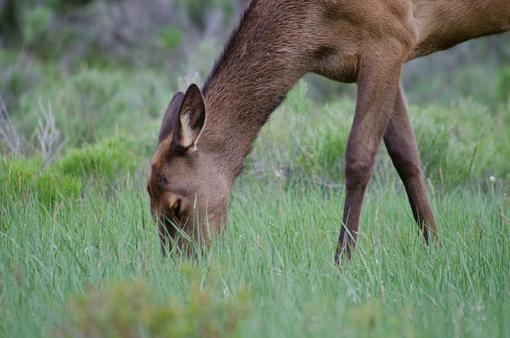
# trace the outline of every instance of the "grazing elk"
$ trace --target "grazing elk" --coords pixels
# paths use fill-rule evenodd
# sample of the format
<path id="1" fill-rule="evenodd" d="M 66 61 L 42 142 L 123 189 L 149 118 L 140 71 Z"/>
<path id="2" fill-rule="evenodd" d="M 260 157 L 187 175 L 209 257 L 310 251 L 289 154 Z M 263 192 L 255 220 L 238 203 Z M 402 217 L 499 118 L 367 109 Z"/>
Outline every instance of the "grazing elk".
<path id="1" fill-rule="evenodd" d="M 230 192 L 234 181 L 241 171 L 245 159 L 260 129 L 297 80 L 310 71 L 340 82 L 358 83 L 356 112 L 345 155 L 346 196 L 336 258 L 337 263 L 343 257 L 350 257 L 355 244 L 363 199 L 372 171 L 377 149 L 382 139 L 405 186 L 414 216 L 427 242 L 436 231 L 436 224 L 427 196 L 414 134 L 408 116 L 406 100 L 399 79 L 404 62 L 451 47 L 466 40 L 510 30 L 510 0 L 469 1 L 463 0 L 252 0 L 230 40 L 202 90 L 192 84 L 185 93 L 177 93 L 166 110 L 159 137 L 159 144 L 153 161 L 148 187 L 153 215 L 158 221 L 163 247 L 176 232 L 171 222 L 195 239 L 207 243 L 225 224 Z"/>

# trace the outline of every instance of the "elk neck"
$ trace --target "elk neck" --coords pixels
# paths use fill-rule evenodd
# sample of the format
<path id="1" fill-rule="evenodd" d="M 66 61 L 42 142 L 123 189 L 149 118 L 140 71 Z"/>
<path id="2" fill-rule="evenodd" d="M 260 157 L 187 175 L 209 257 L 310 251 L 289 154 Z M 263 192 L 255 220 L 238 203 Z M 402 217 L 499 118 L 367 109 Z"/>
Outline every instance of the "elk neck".
<path id="1" fill-rule="evenodd" d="M 290 89 L 308 70 L 307 50 L 312 49 L 306 30 L 308 20 L 305 7 L 286 3 L 287 8 L 273 8 L 265 2 L 265 6 L 260 6 L 258 1 L 254 0 L 246 11 L 238 28 L 232 36 L 223 54 L 214 68 L 205 85 L 203 90 L 207 114 L 205 127 L 199 141 L 199 146 L 206 152 L 214 155 L 216 164 L 225 175 L 233 180 L 240 174 L 246 156 L 250 151 L 257 135 L 271 114 L 283 100 Z M 275 2 L 274 6 L 283 6 Z"/>

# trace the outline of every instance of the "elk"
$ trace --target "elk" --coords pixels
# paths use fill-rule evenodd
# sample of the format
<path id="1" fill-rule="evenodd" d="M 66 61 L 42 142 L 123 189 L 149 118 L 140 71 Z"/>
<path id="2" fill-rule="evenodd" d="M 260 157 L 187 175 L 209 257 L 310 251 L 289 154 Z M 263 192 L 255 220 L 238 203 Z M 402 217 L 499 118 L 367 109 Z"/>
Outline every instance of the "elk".
<path id="1" fill-rule="evenodd" d="M 337 263 L 350 258 L 355 245 L 364 195 L 372 173 L 377 150 L 382 140 L 405 187 L 414 217 L 427 243 L 436 235 L 436 224 L 426 191 L 415 136 L 409 119 L 406 98 L 400 83 L 401 69 L 406 62 L 453 46 L 466 40 L 510 30 L 510 0 L 467 1 L 463 0 L 252 0 L 202 89 L 193 83 L 185 93 L 176 93 L 164 116 L 159 136 L 159 143 L 153 160 L 148 186 L 153 217 L 157 220 L 163 248 L 178 229 L 206 245 L 225 225 L 230 193 L 234 181 L 241 171 L 245 160 L 260 129 L 296 82 L 307 73 L 312 72 L 340 82 L 357 84 L 357 101 L 354 119 L 345 154 L 345 198 L 341 228 L 335 258 Z"/>

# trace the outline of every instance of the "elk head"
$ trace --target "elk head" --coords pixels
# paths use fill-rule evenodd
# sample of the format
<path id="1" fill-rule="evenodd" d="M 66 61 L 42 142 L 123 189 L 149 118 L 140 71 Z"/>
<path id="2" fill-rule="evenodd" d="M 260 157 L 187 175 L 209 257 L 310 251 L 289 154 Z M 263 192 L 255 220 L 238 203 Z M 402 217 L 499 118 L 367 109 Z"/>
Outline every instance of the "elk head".
<path id="1" fill-rule="evenodd" d="M 195 85 L 191 85 L 185 94 L 179 92 L 173 98 L 164 116 L 159 136 L 159 143 L 153 161 L 148 186 L 152 216 L 158 224 L 162 248 L 164 252 L 171 242 L 175 243 L 184 251 L 189 253 L 189 242 L 190 238 L 201 244 L 207 244 L 211 238 L 219 232 L 226 219 L 231 183 L 221 172 L 217 157 L 210 151 L 203 147 L 200 141 L 206 122 L 206 106 L 200 89 Z"/>

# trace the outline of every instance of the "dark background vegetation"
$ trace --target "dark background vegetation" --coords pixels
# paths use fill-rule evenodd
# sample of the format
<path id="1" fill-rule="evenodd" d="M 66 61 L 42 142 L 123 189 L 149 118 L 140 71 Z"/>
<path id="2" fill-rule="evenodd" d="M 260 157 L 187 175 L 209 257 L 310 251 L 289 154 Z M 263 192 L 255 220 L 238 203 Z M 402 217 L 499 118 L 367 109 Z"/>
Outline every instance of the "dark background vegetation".
<path id="1" fill-rule="evenodd" d="M 0 89 L 8 105 L 15 110 L 21 95 L 44 80 L 43 70 L 37 68 L 38 63 L 52 63 L 59 73 L 73 73 L 85 65 L 105 70 L 109 67 L 120 68 L 150 68 L 165 74 L 171 85 L 176 86 L 179 76 L 187 76 L 196 72 L 204 78 L 246 4 L 245 0 L 12 0 L 0 0 L 0 46 L 2 53 L 0 67 L 1 85 Z M 510 56 L 510 40 L 506 34 L 467 43 L 450 51 L 438 54 L 427 59 L 413 62 L 406 67 L 404 83 L 414 101 L 419 102 L 443 100 L 450 101 L 460 96 L 472 96 L 486 103 L 495 104 L 505 101 L 510 90 L 509 60 Z M 312 78 L 318 84 L 312 88 L 317 98 L 329 98 L 343 95 L 350 90 L 330 82 Z M 18 66 L 24 69 L 23 75 L 14 71 Z"/>

